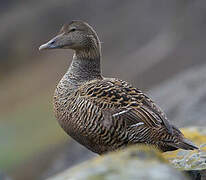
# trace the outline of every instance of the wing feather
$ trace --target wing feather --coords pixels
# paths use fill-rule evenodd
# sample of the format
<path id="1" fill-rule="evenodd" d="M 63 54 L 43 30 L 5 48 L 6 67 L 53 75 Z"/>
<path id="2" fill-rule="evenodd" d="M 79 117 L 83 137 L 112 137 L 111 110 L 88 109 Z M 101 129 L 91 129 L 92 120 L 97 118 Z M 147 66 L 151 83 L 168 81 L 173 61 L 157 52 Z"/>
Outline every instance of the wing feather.
<path id="1" fill-rule="evenodd" d="M 117 121 L 125 125 L 124 129 L 132 126 L 135 127 L 135 124 L 139 123 L 150 128 L 154 128 L 158 129 L 160 128 L 164 128 L 169 132 L 167 133 L 172 133 L 172 126 L 168 121 L 165 115 L 159 107 L 147 96 L 138 89 L 133 88 L 132 86 L 123 81 L 115 79 L 106 79 L 102 81 L 95 81 L 89 84 L 88 84 L 81 88 L 81 96 L 92 102 L 97 108 L 98 106 L 103 115 L 104 119 L 104 124 L 107 126 L 113 125 Z"/>

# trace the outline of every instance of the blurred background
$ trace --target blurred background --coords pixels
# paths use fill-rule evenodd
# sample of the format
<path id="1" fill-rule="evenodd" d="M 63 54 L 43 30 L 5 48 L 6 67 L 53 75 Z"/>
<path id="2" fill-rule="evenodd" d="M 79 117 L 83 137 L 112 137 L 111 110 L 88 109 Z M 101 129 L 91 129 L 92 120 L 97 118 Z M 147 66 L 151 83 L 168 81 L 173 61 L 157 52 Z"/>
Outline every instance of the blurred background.
<path id="1" fill-rule="evenodd" d="M 103 72 L 105 76 L 117 77 L 126 80 L 149 94 L 162 108 L 167 114 L 170 120 L 179 127 L 205 125 L 206 107 L 206 48 L 206 0 L 197 1 L 189 0 L 159 0 L 129 1 L 107 0 L 102 1 L 58 0 L 26 0 L 8 0 L 1 2 L 0 8 L 0 179 L 39 179 L 43 179 L 96 155 L 90 152 L 69 138 L 59 126 L 54 117 L 52 101 L 53 93 L 56 85 L 66 71 L 71 61 L 73 52 L 69 50 L 38 51 L 38 47 L 52 38 L 60 29 L 63 24 L 75 20 L 84 20 L 93 26 L 97 32 L 102 43 L 103 58 L 102 63 Z"/>

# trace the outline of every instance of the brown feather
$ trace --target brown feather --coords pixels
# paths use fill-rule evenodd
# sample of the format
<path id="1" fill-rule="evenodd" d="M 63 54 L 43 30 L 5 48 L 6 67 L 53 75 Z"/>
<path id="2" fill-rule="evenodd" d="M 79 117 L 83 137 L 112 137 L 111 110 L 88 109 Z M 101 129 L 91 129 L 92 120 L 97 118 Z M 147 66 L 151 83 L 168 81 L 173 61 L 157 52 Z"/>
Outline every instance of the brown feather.
<path id="1" fill-rule="evenodd" d="M 47 43 L 41 46 L 40 49 L 65 48 L 73 49 L 75 53 L 69 69 L 57 86 L 54 96 L 54 108 L 56 117 L 59 123 L 66 133 L 85 146 L 94 152 L 101 154 L 106 152 L 115 150 L 131 144 L 141 143 L 154 145 L 163 151 L 167 151 L 174 150 L 178 148 L 187 149 L 198 149 L 189 140 L 185 139 L 182 133 L 174 126 L 170 124 L 166 116 L 160 108 L 146 95 L 140 90 L 131 86 L 131 85 L 124 81 L 112 78 L 102 78 L 100 64 L 101 54 L 101 44 L 96 33 L 92 27 L 86 23 L 81 21 L 72 21 L 70 24 L 64 25 L 57 36 Z"/>

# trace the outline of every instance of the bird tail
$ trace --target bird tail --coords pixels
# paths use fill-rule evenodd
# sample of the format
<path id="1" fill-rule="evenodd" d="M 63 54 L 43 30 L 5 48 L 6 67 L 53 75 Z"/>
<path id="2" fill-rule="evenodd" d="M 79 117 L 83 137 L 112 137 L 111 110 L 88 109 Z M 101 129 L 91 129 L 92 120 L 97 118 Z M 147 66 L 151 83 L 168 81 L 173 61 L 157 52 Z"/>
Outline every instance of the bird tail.
<path id="1" fill-rule="evenodd" d="M 192 150 L 199 149 L 193 142 L 189 140 L 184 137 L 180 138 L 182 139 L 179 139 L 177 143 L 167 143 L 167 146 L 169 146 L 171 150 L 175 150 L 180 148 L 181 149 L 188 150 Z"/>
<path id="2" fill-rule="evenodd" d="M 187 150 L 192 150 L 199 149 L 193 142 L 186 138 L 184 136 L 181 131 L 174 126 L 172 126 L 173 134 L 177 138 L 176 141 L 167 143 L 168 146 L 170 146 L 171 150 L 180 149 L 178 148 L 182 149 Z"/>
<path id="3" fill-rule="evenodd" d="M 176 147 L 186 150 L 192 150 L 199 149 L 193 142 L 183 137 L 176 145 L 178 146 Z"/>

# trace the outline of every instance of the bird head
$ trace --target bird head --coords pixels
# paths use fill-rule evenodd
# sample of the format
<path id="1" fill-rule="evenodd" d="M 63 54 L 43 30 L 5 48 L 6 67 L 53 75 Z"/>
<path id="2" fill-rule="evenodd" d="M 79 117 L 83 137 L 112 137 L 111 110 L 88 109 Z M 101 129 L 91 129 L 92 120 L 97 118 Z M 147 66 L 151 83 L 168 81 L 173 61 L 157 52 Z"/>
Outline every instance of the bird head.
<path id="1" fill-rule="evenodd" d="M 59 48 L 66 49 L 71 49 L 79 51 L 83 50 L 95 49 L 100 48 L 100 45 L 98 37 L 96 33 L 92 27 L 87 23 L 82 21 L 72 21 L 71 23 L 63 25 L 63 26 L 57 35 L 49 41 L 39 47 L 39 50 L 52 49 L 61 49 Z"/>

